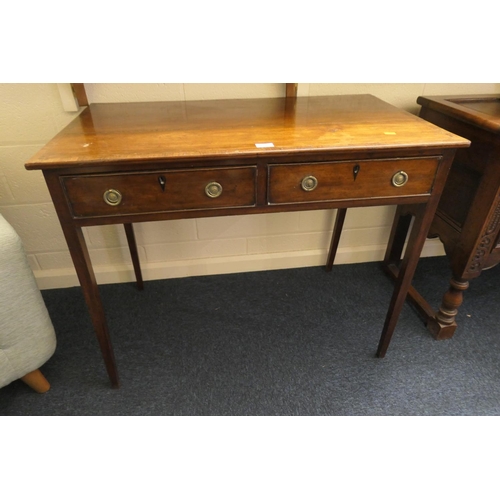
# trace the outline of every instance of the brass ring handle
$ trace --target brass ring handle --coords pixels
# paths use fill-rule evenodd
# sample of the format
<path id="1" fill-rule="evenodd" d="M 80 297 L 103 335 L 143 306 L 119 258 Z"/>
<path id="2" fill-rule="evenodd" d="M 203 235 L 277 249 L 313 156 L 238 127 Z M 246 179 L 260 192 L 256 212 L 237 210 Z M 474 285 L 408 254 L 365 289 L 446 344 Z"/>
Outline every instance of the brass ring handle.
<path id="1" fill-rule="evenodd" d="M 317 188 L 318 182 L 317 178 L 311 175 L 307 175 L 309 176 L 304 177 L 301 182 L 301 186 L 304 191 L 312 191 Z"/>
<path id="2" fill-rule="evenodd" d="M 120 204 L 122 200 L 122 195 L 118 190 L 114 189 L 109 189 L 105 191 L 103 196 L 104 200 L 108 205 L 112 206 L 116 206 Z"/>
<path id="3" fill-rule="evenodd" d="M 222 185 L 217 182 L 213 181 L 213 182 L 208 183 L 205 188 L 205 192 L 207 196 L 211 198 L 215 198 L 219 197 L 222 193 Z"/>
<path id="4" fill-rule="evenodd" d="M 409 178 L 409 177 L 407 173 L 403 171 L 398 171 L 400 172 L 395 173 L 392 178 L 392 185 L 396 187 L 400 187 L 404 186 L 407 182 Z"/>

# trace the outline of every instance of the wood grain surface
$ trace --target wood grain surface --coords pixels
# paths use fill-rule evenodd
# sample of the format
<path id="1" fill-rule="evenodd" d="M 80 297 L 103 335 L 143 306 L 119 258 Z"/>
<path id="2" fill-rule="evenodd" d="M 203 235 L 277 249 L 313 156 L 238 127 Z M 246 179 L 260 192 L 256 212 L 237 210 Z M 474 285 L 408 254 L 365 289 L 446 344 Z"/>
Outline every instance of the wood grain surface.
<path id="1" fill-rule="evenodd" d="M 346 150 L 357 151 L 411 147 L 462 147 L 468 144 L 465 140 L 370 95 L 312 97 L 218 100 L 170 102 L 91 104 L 68 126 L 27 162 L 26 168 L 35 169 L 104 162 L 129 162 L 162 160 L 236 158 L 265 156 L 271 154 L 279 154 Z"/>

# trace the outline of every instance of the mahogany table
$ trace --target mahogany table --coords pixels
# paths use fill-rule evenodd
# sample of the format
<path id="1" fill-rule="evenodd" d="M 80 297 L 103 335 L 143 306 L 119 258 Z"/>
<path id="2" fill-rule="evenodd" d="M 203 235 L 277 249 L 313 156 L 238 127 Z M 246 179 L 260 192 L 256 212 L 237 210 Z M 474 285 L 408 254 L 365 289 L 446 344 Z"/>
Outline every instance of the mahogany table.
<path id="1" fill-rule="evenodd" d="M 119 379 L 105 316 L 82 228 L 88 225 L 124 224 L 138 285 L 143 285 L 132 223 L 174 219 L 338 208 L 327 265 L 331 269 L 337 248 L 347 207 L 390 205 L 404 206 L 397 214 L 412 214 L 414 221 L 377 350 L 379 358 L 385 355 L 403 305 L 456 149 L 469 146 L 468 141 L 369 95 L 174 102 L 92 104 L 26 163 L 26 168 L 42 170 L 68 245 L 90 314 L 112 386 L 118 387 Z"/>
<path id="2" fill-rule="evenodd" d="M 443 243 L 450 265 L 451 277 L 448 290 L 444 293 L 440 307 L 437 311 L 411 286 L 408 297 L 423 317 L 429 331 L 439 340 L 453 337 L 457 327 L 456 316 L 463 301 L 463 292 L 468 288 L 470 280 L 479 276 L 483 270 L 493 267 L 500 262 L 500 94 L 482 95 L 420 96 L 417 101 L 422 106 L 419 117 L 472 141 L 470 148 L 458 151 L 455 157 L 428 236 L 438 236 Z M 389 258 L 385 262 L 386 268 L 395 273 L 398 264 Z"/>

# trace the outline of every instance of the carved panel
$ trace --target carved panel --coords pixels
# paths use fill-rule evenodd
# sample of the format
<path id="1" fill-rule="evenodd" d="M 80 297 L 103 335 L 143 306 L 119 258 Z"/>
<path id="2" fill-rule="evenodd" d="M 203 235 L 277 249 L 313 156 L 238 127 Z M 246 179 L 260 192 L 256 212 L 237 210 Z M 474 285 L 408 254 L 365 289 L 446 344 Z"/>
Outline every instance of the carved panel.
<path id="1" fill-rule="evenodd" d="M 474 257 L 472 259 L 470 264 L 469 271 L 474 272 L 482 269 L 485 260 L 488 256 L 492 241 L 498 230 L 500 222 L 500 194 L 497 198 L 496 206 L 490 221 L 485 232 L 482 236 L 479 244 L 475 251 Z"/>

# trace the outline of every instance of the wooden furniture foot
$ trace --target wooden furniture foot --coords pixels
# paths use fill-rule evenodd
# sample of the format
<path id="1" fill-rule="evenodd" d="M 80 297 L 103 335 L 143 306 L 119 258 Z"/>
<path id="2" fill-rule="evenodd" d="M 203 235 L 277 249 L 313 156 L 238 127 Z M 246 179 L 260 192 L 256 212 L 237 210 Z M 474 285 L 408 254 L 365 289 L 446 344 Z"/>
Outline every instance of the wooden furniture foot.
<path id="1" fill-rule="evenodd" d="M 455 332 L 458 324 L 454 321 L 451 323 L 445 325 L 439 322 L 436 316 L 432 316 L 427 319 L 426 324 L 427 329 L 436 340 L 444 340 L 452 338 Z"/>
<path id="2" fill-rule="evenodd" d="M 436 315 L 436 319 L 441 323 L 445 324 L 445 325 L 453 323 L 458 311 L 459 306 L 463 303 L 463 293 L 469 286 L 469 282 L 466 280 L 452 278 L 450 281 L 450 286 L 448 290 L 444 295 L 442 300 L 442 304 Z"/>
<path id="3" fill-rule="evenodd" d="M 441 305 L 435 316 L 428 321 L 427 327 L 436 339 L 446 339 L 452 337 L 457 327 L 455 320 L 459 308 L 463 301 L 463 293 L 469 286 L 469 281 L 457 278 L 451 278 L 448 291 L 443 296 Z"/>
<path id="4" fill-rule="evenodd" d="M 132 260 L 134 270 L 136 278 L 136 284 L 138 289 L 141 290 L 144 288 L 142 275 L 138 253 L 133 225 L 130 223 L 125 223 L 124 226 L 125 231 L 130 252 Z"/>
<path id="5" fill-rule="evenodd" d="M 31 388 L 38 393 L 43 393 L 47 392 L 50 388 L 50 384 L 44 376 L 39 369 L 37 369 L 27 374 L 20 379 Z"/>

